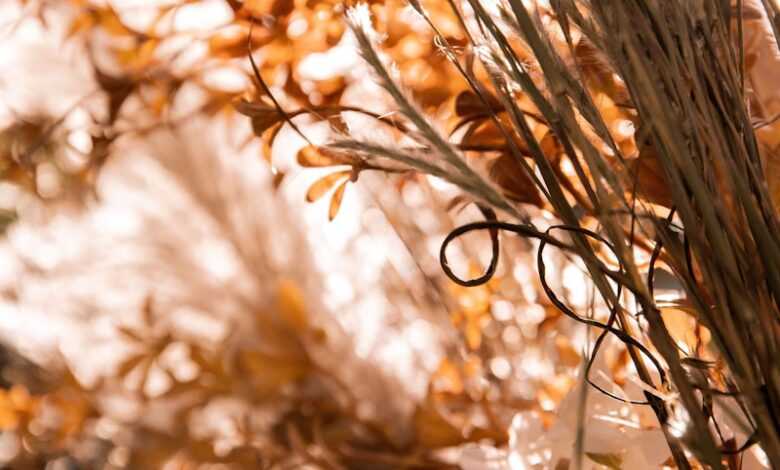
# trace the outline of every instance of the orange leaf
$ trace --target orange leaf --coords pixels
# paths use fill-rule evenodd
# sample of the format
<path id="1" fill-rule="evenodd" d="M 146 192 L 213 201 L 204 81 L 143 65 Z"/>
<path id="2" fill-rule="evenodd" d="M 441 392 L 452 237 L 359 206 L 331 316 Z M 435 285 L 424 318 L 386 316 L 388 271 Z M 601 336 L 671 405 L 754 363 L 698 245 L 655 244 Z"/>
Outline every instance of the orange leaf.
<path id="1" fill-rule="evenodd" d="M 346 187 L 349 180 L 346 180 L 340 184 L 334 193 L 331 198 L 329 209 L 329 220 L 332 221 L 337 215 L 341 205 Z"/>
<path id="2" fill-rule="evenodd" d="M 505 136 L 501 130 L 492 119 L 484 119 L 481 121 L 477 121 L 470 125 L 468 130 L 462 139 L 461 144 L 469 149 L 481 151 L 496 150 L 501 150 L 508 147 Z M 512 133 L 513 125 L 511 120 L 506 113 L 499 113 L 498 119 L 503 129 L 509 132 L 513 139 L 515 144 L 523 154 L 528 154 L 529 150 L 524 141 Z M 541 129 L 546 129 L 545 125 L 538 128 Z"/>
<path id="3" fill-rule="evenodd" d="M 467 346 L 472 350 L 476 350 L 480 348 L 482 340 L 482 323 L 481 318 L 472 316 L 467 318 L 464 333 Z"/>
<path id="4" fill-rule="evenodd" d="M 710 332 L 704 327 L 698 324 L 694 315 L 686 308 L 661 308 L 661 314 L 664 322 L 672 338 L 676 341 L 686 344 L 693 350 L 699 341 L 703 342 L 704 344 L 709 343 L 711 336 Z"/>
<path id="5" fill-rule="evenodd" d="M 336 154 L 318 146 L 307 145 L 297 153 L 297 163 L 304 167 L 321 167 L 337 165 L 341 163 Z"/>
<path id="6" fill-rule="evenodd" d="M 208 45 L 211 56 L 232 58 L 241 57 L 245 57 L 248 49 L 249 35 L 249 26 L 245 24 L 240 25 L 217 33 L 209 39 Z M 255 28 L 252 35 L 250 48 L 253 50 L 265 45 L 273 39 L 273 35 L 265 28 Z"/>
<path id="7" fill-rule="evenodd" d="M 276 138 L 281 130 L 283 122 L 278 122 L 261 134 L 262 150 L 264 157 L 267 161 L 271 162 L 272 156 L 272 147 Z"/>
<path id="8" fill-rule="evenodd" d="M 558 359 L 561 364 L 566 366 L 573 367 L 580 365 L 581 361 L 581 357 L 579 353 L 572 345 L 569 339 L 564 336 L 557 336 L 555 340 L 555 347 L 558 354 Z"/>
<path id="9" fill-rule="evenodd" d="M 65 38 L 70 38 L 75 35 L 92 27 L 95 23 L 95 18 L 91 11 L 85 11 L 84 12 L 75 17 L 71 22 L 66 33 Z"/>
<path id="10" fill-rule="evenodd" d="M 437 369 L 431 377 L 431 388 L 437 392 L 441 392 L 459 394 L 463 392 L 464 388 L 464 382 L 460 371 L 448 358 L 443 358 Z"/>
<path id="11" fill-rule="evenodd" d="M 131 35 L 134 33 L 123 24 L 120 18 L 114 9 L 110 7 L 105 7 L 97 11 L 98 20 L 101 27 L 105 29 L 111 36 L 122 36 Z"/>
<path id="12" fill-rule="evenodd" d="M 307 192 L 306 199 L 309 202 L 313 202 L 319 199 L 323 196 L 340 181 L 350 175 L 350 171 L 339 171 L 324 176 L 313 183 Z"/>
<path id="13" fill-rule="evenodd" d="M 505 431 L 478 427 L 471 428 L 470 433 L 463 433 L 462 428 L 466 427 L 459 423 L 457 426 L 444 417 L 433 401 L 429 398 L 415 409 L 413 420 L 417 444 L 424 448 L 430 449 L 454 446 L 467 442 L 477 442 L 483 439 L 490 439 L 497 443 L 506 442 L 507 437 Z"/>
<path id="14" fill-rule="evenodd" d="M 481 147 L 500 148 L 506 146 L 506 141 L 500 130 L 492 120 L 487 119 L 482 122 L 474 125 L 461 141 L 462 145 L 470 147 L 480 146 Z M 506 128 L 511 129 L 511 127 Z"/>

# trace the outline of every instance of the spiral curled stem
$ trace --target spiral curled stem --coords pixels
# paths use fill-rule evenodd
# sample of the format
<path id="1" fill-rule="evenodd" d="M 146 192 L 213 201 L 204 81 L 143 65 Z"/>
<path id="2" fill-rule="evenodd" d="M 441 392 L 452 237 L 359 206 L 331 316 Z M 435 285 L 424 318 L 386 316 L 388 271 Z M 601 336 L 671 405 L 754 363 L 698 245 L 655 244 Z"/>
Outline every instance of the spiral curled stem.
<path id="1" fill-rule="evenodd" d="M 531 226 L 499 221 L 491 209 L 478 206 L 486 220 L 465 224 L 451 231 L 445 238 L 441 245 L 439 257 L 441 267 L 450 280 L 461 286 L 472 287 L 485 284 L 495 275 L 500 252 L 499 231 L 511 232 L 522 237 L 540 240 L 537 250 L 537 268 L 541 285 L 545 293 L 554 306 L 566 316 L 582 324 L 601 330 L 586 366 L 585 379 L 594 388 L 612 398 L 623 402 L 638 405 L 650 405 L 650 401 L 637 401 L 624 399 L 604 389 L 592 381 L 589 376 L 592 365 L 603 342 L 608 334 L 614 335 L 627 346 L 634 347 L 647 357 L 656 369 L 663 384 L 667 383 L 666 375 L 661 364 L 646 346 L 620 328 L 614 326 L 620 306 L 615 304 L 611 309 L 610 315 L 606 323 L 579 315 L 559 298 L 547 281 L 543 254 L 546 247 L 550 245 L 578 255 L 574 247 L 552 236 L 551 232 L 555 230 L 578 233 L 605 245 L 614 253 L 617 253 L 611 243 L 600 235 L 588 229 L 563 225 L 553 225 L 543 232 Z M 464 279 L 456 275 L 450 267 L 446 253 L 449 244 L 463 235 L 477 230 L 489 230 L 491 241 L 491 259 L 485 272 L 476 278 Z M 623 288 L 633 289 L 626 285 L 627 278 L 623 273 L 622 263 L 617 272 L 608 269 L 601 263 L 597 263 L 598 268 L 617 283 L 616 299 L 620 297 Z"/>

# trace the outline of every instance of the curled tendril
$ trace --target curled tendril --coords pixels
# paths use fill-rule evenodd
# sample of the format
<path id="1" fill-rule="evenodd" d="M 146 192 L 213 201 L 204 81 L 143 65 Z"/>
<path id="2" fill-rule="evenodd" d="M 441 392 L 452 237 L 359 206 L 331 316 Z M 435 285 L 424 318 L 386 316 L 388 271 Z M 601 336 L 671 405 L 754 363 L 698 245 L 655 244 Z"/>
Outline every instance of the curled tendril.
<path id="1" fill-rule="evenodd" d="M 484 207 L 478 206 L 487 220 L 483 222 L 476 222 L 463 225 L 451 231 L 442 243 L 439 257 L 441 266 L 446 275 L 455 283 L 462 286 L 471 287 L 485 284 L 494 276 L 498 261 L 500 248 L 498 234 L 499 230 L 509 231 L 528 238 L 544 239 L 549 243 L 560 248 L 570 248 L 569 246 L 545 233 L 537 230 L 530 226 L 514 224 L 498 221 L 494 211 Z M 463 279 L 457 276 L 450 268 L 446 253 L 447 246 L 456 239 L 468 233 L 477 230 L 489 230 L 491 235 L 492 256 L 488 267 L 483 275 L 472 279 Z"/>
<path id="2" fill-rule="evenodd" d="M 546 281 L 546 267 L 543 260 L 543 251 L 547 244 L 546 240 L 541 240 L 537 252 L 537 268 L 542 286 L 550 301 L 562 312 L 567 316 L 579 322 L 602 330 L 586 368 L 586 379 L 591 386 L 617 400 L 640 405 L 650 405 L 650 401 L 635 401 L 623 399 L 602 389 L 591 381 L 589 374 L 593 362 L 600 346 L 608 333 L 613 334 L 625 344 L 636 347 L 643 355 L 647 357 L 656 369 L 658 373 L 662 383 L 666 383 L 665 373 L 661 364 L 645 346 L 626 332 L 613 326 L 617 318 L 618 305 L 613 306 L 607 323 L 602 323 L 588 318 L 584 318 L 577 314 L 560 300 Z M 606 245 L 613 253 L 617 254 L 612 244 L 606 239 L 594 232 L 583 228 L 560 225 L 549 227 L 545 234 L 549 234 L 551 230 L 558 230 L 579 233 Z M 619 282 L 617 286 L 616 298 L 620 297 L 622 286 Z M 622 272 L 622 263 L 619 268 Z"/>
<path id="3" fill-rule="evenodd" d="M 487 220 L 463 225 L 453 230 L 447 235 L 442 243 L 439 256 L 441 267 L 450 280 L 461 286 L 471 287 L 485 284 L 495 275 L 500 251 L 498 234 L 500 230 L 514 233 L 522 237 L 538 239 L 540 243 L 537 249 L 537 266 L 541 285 L 549 299 L 564 315 L 580 323 L 602 330 L 594 345 L 593 351 L 586 366 L 585 379 L 595 389 L 616 400 L 635 405 L 651 405 L 651 401 L 641 401 L 627 400 L 604 389 L 593 382 L 589 376 L 593 362 L 607 334 L 612 334 L 627 346 L 633 346 L 643 354 L 651 362 L 658 373 L 662 383 L 667 383 L 666 376 L 661 364 L 648 349 L 636 339 L 624 331 L 614 326 L 617 319 L 618 305 L 613 306 L 607 323 L 580 316 L 562 302 L 546 280 L 546 269 L 543 258 L 543 253 L 548 244 L 577 254 L 573 247 L 552 236 L 549 232 L 556 230 L 577 233 L 605 245 L 615 254 L 615 249 L 611 243 L 599 234 L 583 228 L 564 225 L 553 226 L 542 232 L 530 226 L 499 221 L 493 211 L 483 207 L 478 207 Z M 457 276 L 450 268 L 446 254 L 447 247 L 451 242 L 468 233 L 476 230 L 490 230 L 492 253 L 490 262 L 484 274 L 473 279 L 464 279 Z M 617 283 L 616 298 L 619 298 L 626 281 L 621 264 L 618 272 L 611 271 L 598 263 L 597 268 Z"/>
<path id="4" fill-rule="evenodd" d="M 498 231 L 499 227 L 494 226 L 490 227 L 486 227 L 489 231 L 491 242 L 492 255 L 491 260 L 484 274 L 476 278 L 467 280 L 462 280 L 455 275 L 449 266 L 446 255 L 446 246 L 450 241 L 459 236 L 457 233 L 458 229 L 454 230 L 443 243 L 440 253 L 440 264 L 447 275 L 457 283 L 462 286 L 471 287 L 481 285 L 487 283 L 495 274 L 498 262 L 498 253 L 500 249 Z M 488 222 L 495 224 L 501 224 L 497 220 L 495 212 L 491 209 L 481 205 L 476 205 Z"/>

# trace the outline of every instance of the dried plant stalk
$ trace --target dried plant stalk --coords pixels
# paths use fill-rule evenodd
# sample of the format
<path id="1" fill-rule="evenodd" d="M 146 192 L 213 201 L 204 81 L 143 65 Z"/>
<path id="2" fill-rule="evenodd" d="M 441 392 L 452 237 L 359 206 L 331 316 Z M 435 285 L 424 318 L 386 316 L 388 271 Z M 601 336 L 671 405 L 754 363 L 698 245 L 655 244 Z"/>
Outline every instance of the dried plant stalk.
<path id="1" fill-rule="evenodd" d="M 680 403 L 668 404 L 650 392 L 645 395 L 663 428 L 678 468 L 691 468 L 683 447 L 711 468 L 724 468 L 725 446 L 710 429 L 712 418 L 705 405 L 717 394 L 733 395 L 747 410 L 754 434 L 746 444 L 759 443 L 771 462 L 780 462 L 780 376 L 775 359 L 780 335 L 780 253 L 777 236 L 778 222 L 764 170 L 767 156 L 760 153 L 748 104 L 751 95 L 745 86 L 742 2 L 716 1 L 613 0 L 595 1 L 556 0 L 544 14 L 554 17 L 565 40 L 554 43 L 545 24 L 518 0 L 509 0 L 497 20 L 479 0 L 467 0 L 473 18 L 452 7 L 468 30 L 468 37 L 489 78 L 482 83 L 436 30 L 441 47 L 487 110 L 494 109 L 492 118 L 512 148 L 510 154 L 547 199 L 548 207 L 564 224 L 544 233 L 524 218 L 520 225 L 490 220 L 462 227 L 449 235 L 442 249 L 443 266 L 453 280 L 467 286 L 487 281 L 492 271 L 477 280 L 462 281 L 446 267 L 446 243 L 471 230 L 505 230 L 540 240 L 539 274 L 545 276 L 541 251 L 549 242 L 580 258 L 612 314 L 607 324 L 584 319 L 558 301 L 547 287 L 551 300 L 572 317 L 624 340 L 641 379 L 653 388 L 674 387 Z M 521 212 L 480 175 L 470 170 L 400 90 L 376 51 L 363 10 L 353 10 L 352 25 L 365 58 L 417 132 L 422 150 L 390 149 L 366 142 L 340 141 L 333 147 L 361 153 L 367 158 L 389 159 L 453 182 L 480 202 L 517 218 Z M 710 330 L 727 371 L 690 370 L 697 358 L 681 355 L 664 322 L 653 292 L 654 265 L 660 260 L 671 269 L 684 290 L 698 321 Z M 624 93 L 625 104 L 637 121 L 637 152 L 629 153 L 618 145 L 599 106 L 587 71 L 577 53 L 578 44 L 589 45 Z M 572 183 L 560 172 L 528 124 L 529 113 L 519 105 L 518 94 L 530 99 L 575 171 L 574 181 L 581 191 L 572 203 Z M 690 422 L 687 431 L 679 440 L 669 429 L 670 406 L 682 406 Z M 653 253 L 650 270 L 640 268 L 634 253 L 638 245 Z M 637 304 L 646 335 L 638 330 L 625 300 L 625 292 Z M 651 195 L 645 182 L 652 167 L 661 186 Z M 610 270 L 603 259 L 605 246 L 619 262 L 619 270 Z M 512 34 L 518 34 L 534 63 L 520 53 Z M 421 4 L 412 1 L 412 6 L 435 28 Z M 586 219 L 597 220 L 598 233 L 586 229 Z M 663 358 L 663 367 L 645 347 L 650 345 Z M 664 213 L 648 203 L 661 200 L 669 210 Z M 656 367 L 662 383 L 656 385 L 651 369 Z M 768 18 L 778 18 L 765 1 Z M 422 158 L 432 152 L 440 158 Z M 503 112 L 508 120 L 496 119 Z"/>

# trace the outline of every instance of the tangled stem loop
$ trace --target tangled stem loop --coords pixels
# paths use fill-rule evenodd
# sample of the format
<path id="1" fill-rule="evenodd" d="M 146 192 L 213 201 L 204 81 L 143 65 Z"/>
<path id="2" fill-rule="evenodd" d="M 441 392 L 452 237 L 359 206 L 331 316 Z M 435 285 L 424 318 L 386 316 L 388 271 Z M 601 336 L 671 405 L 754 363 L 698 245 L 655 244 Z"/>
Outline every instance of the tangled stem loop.
<path id="1" fill-rule="evenodd" d="M 543 232 L 529 225 L 514 224 L 497 220 L 495 212 L 488 208 L 478 206 L 486 220 L 463 225 L 453 230 L 445 237 L 440 249 L 440 263 L 444 272 L 452 281 L 461 286 L 472 287 L 486 284 L 496 273 L 500 249 L 498 231 L 511 232 L 525 238 L 539 239 L 537 251 L 537 268 L 541 285 L 551 303 L 563 314 L 579 323 L 602 330 L 594 345 L 593 350 L 585 369 L 585 378 L 592 387 L 616 400 L 637 405 L 650 405 L 650 401 L 639 401 L 627 400 L 612 393 L 595 384 L 589 377 L 590 369 L 607 334 L 612 334 L 627 346 L 636 348 L 651 362 L 658 373 L 662 383 L 666 383 L 665 373 L 660 363 L 646 346 L 620 328 L 614 326 L 618 319 L 617 312 L 621 308 L 618 304 L 612 305 L 608 321 L 604 323 L 577 314 L 561 300 L 549 285 L 546 278 L 546 268 L 543 256 L 544 250 L 548 244 L 578 255 L 576 248 L 550 235 L 554 229 L 579 234 L 594 240 L 606 246 L 616 255 L 615 249 L 610 242 L 600 235 L 587 229 L 565 225 L 553 225 Z M 453 241 L 466 234 L 478 230 L 489 230 L 492 250 L 491 260 L 484 274 L 472 279 L 462 279 L 455 274 L 449 265 L 446 253 L 448 245 Z M 598 269 L 617 283 L 615 299 L 619 299 L 626 280 L 621 263 L 617 272 L 609 270 L 602 263 L 595 263 Z"/>

